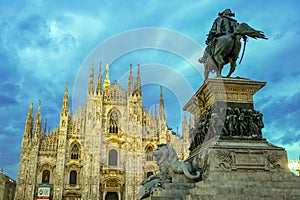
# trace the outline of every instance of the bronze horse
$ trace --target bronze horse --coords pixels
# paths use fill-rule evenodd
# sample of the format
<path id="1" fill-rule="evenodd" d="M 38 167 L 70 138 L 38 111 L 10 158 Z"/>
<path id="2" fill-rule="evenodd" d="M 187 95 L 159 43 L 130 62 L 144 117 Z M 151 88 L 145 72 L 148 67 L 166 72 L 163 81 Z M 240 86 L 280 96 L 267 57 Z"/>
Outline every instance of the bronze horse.
<path id="1" fill-rule="evenodd" d="M 236 67 L 236 62 L 240 52 L 241 46 L 240 38 L 244 38 L 246 42 L 247 36 L 256 39 L 258 38 L 267 39 L 262 31 L 255 30 L 246 23 L 242 23 L 238 25 L 233 34 L 229 35 L 223 35 L 216 38 L 212 53 L 206 52 L 205 51 L 203 57 L 199 59 L 199 62 L 204 64 L 204 79 L 206 80 L 208 77 L 210 72 L 216 72 L 216 77 L 221 77 L 221 73 L 223 68 L 226 64 L 230 63 L 230 70 L 226 77 L 229 78 L 234 71 Z M 204 55 L 207 53 L 207 56 Z"/>

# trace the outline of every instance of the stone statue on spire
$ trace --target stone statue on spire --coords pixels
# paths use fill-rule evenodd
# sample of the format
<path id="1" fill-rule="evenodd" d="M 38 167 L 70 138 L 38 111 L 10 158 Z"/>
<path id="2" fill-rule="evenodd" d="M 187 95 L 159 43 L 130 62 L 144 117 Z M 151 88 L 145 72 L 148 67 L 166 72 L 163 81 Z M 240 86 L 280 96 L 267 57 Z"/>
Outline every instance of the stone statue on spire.
<path id="1" fill-rule="evenodd" d="M 109 74 L 109 66 L 107 63 L 105 68 L 106 70 L 106 74 L 104 82 L 104 87 L 105 91 L 110 85 Z"/>

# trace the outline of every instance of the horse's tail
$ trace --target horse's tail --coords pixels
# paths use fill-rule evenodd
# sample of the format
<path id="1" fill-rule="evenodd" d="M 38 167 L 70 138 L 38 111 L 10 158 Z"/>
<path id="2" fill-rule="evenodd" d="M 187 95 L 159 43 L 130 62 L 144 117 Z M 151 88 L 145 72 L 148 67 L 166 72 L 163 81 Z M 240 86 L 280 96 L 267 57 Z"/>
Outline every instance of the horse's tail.
<path id="1" fill-rule="evenodd" d="M 256 30 L 251 27 L 246 23 L 242 23 L 238 25 L 234 33 L 234 34 L 246 36 L 256 39 L 258 38 L 267 39 L 263 32 L 258 30 Z"/>

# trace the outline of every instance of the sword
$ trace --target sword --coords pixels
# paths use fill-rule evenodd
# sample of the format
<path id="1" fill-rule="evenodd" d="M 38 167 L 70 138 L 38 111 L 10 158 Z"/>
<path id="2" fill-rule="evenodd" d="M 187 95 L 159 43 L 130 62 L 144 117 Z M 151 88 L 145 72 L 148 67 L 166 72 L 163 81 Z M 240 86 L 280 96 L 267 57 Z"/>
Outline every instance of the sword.
<path id="1" fill-rule="evenodd" d="M 243 38 L 244 40 L 243 50 L 241 58 L 239 62 L 239 65 L 241 63 L 244 56 L 245 49 L 246 47 L 247 37 L 246 36 Z"/>

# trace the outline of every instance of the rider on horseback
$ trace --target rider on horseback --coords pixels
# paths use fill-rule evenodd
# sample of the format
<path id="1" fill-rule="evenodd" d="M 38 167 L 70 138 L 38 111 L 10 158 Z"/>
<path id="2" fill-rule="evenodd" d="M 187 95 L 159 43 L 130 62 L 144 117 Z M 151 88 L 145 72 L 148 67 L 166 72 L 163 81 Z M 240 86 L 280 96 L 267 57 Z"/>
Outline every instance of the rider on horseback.
<path id="1" fill-rule="evenodd" d="M 213 24 L 211 29 L 208 34 L 208 36 L 205 42 L 207 46 L 204 52 L 203 56 L 199 61 L 204 64 L 209 55 L 213 55 L 214 50 L 215 48 L 216 38 L 223 35 L 229 35 L 233 34 L 238 24 L 237 20 L 233 19 L 232 17 L 236 16 L 235 15 L 230 9 L 225 9 L 224 11 L 218 14 L 218 18 L 216 18 Z"/>
<path id="2" fill-rule="evenodd" d="M 218 14 L 218 18 L 215 20 L 206 40 L 207 47 L 205 49 L 203 56 L 199 60 L 199 62 L 204 64 L 204 81 L 208 78 L 210 72 L 215 72 L 217 77 L 222 77 L 221 73 L 223 68 L 226 64 L 230 63 L 230 69 L 226 77 L 229 78 L 234 71 L 235 71 L 237 58 L 238 58 L 241 47 L 240 39 L 243 38 L 244 42 L 244 46 L 242 55 L 240 61 L 240 63 L 242 59 L 245 51 L 246 42 L 248 37 L 254 38 L 254 39 L 258 38 L 267 39 L 262 31 L 256 30 L 247 24 L 243 23 L 239 24 L 233 17 L 235 16 L 230 9 L 225 9 L 224 11 Z"/>

